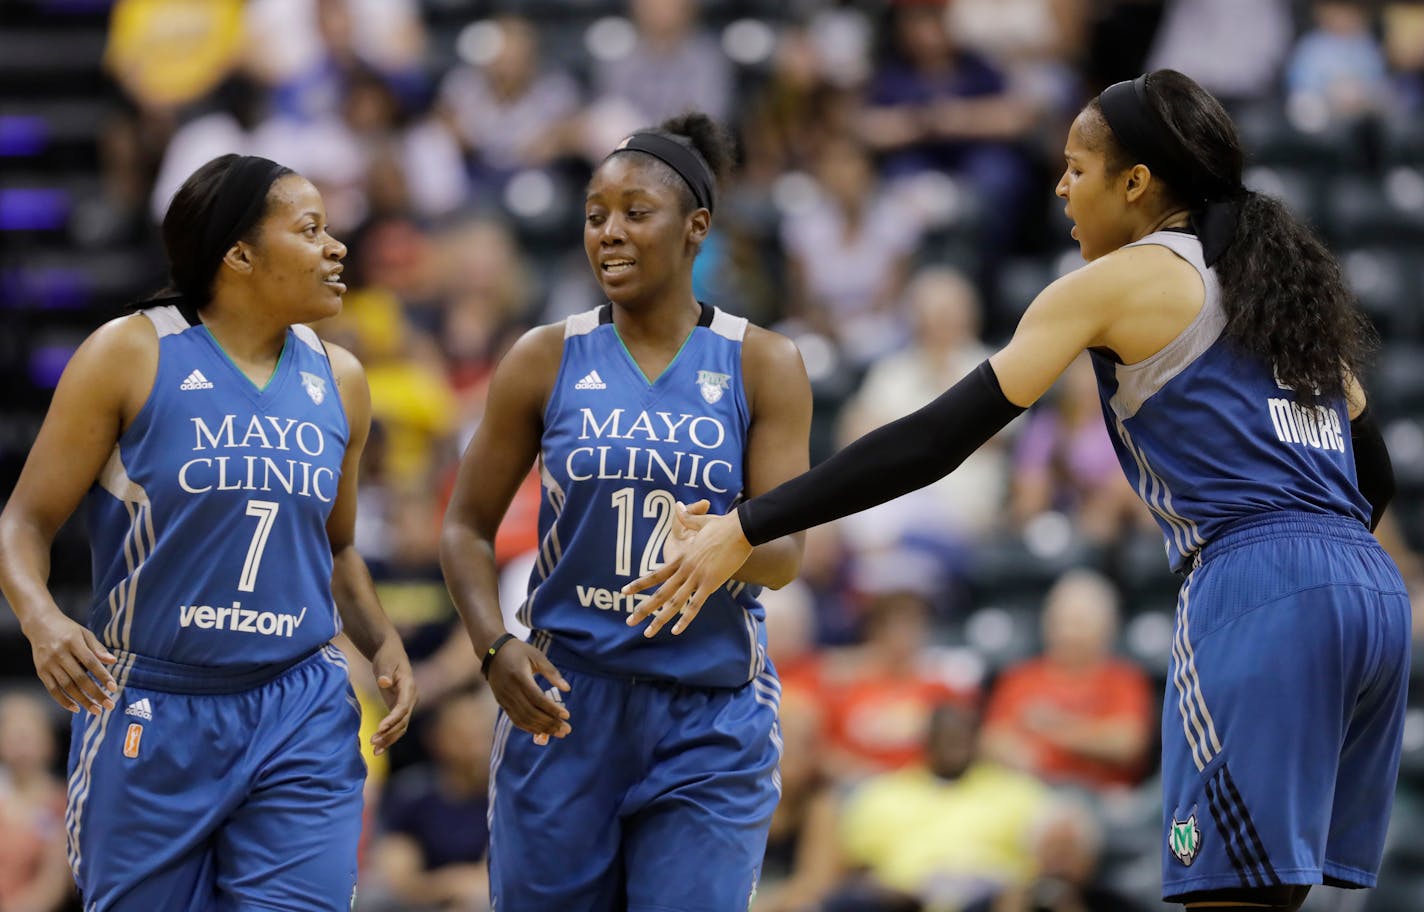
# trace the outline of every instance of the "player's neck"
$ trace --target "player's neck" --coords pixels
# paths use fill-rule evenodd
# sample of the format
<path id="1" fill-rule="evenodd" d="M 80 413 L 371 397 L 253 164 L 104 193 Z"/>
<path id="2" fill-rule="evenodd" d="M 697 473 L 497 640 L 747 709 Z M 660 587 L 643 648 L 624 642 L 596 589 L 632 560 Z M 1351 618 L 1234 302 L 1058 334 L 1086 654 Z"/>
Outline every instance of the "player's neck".
<path id="1" fill-rule="evenodd" d="M 692 294 L 690 278 L 685 283 L 681 282 L 651 300 L 629 307 L 615 305 L 613 311 L 614 324 L 625 344 L 656 346 L 672 344 L 680 347 L 700 318 L 700 306 Z"/>
<path id="2" fill-rule="evenodd" d="M 283 350 L 288 326 L 261 317 L 256 309 L 238 306 L 224 296 L 217 296 L 200 314 L 203 324 L 226 353 L 240 366 L 261 366 L 274 364 Z"/>

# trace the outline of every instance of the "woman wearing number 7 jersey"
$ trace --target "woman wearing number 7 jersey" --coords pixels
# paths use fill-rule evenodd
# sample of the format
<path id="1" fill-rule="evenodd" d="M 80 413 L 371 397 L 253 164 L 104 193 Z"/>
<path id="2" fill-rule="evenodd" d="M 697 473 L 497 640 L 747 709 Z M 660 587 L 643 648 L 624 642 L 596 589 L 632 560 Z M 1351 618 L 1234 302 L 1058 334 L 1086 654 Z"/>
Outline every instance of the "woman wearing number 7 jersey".
<path id="1" fill-rule="evenodd" d="M 416 697 L 402 642 L 379 605 L 364 562 L 353 548 L 359 458 L 369 429 L 370 405 L 362 368 L 346 350 L 325 346 L 305 324 L 340 312 L 343 245 L 328 234 L 321 196 L 306 179 L 264 158 L 225 155 L 199 168 L 177 192 L 162 223 L 173 292 L 99 328 L 75 353 L 61 378 L 44 423 L 0 522 L 0 583 L 31 644 L 39 677 L 57 703 L 74 713 L 66 822 L 69 860 L 87 910 L 348 910 L 353 902 L 365 772 L 357 739 L 360 717 L 342 653 L 330 642 L 343 629 L 370 663 L 390 710 L 372 739 L 378 753 L 404 734 Z M 65 618 L 46 589 L 54 533 L 84 499 L 93 558 L 94 597 L 85 627 Z"/>
<path id="2" fill-rule="evenodd" d="M 442 566 L 501 711 L 491 758 L 491 905 L 501 910 L 712 912 L 748 908 L 779 791 L 778 683 L 765 655 L 765 633 L 755 587 L 788 583 L 800 569 L 801 537 L 788 536 L 755 549 L 731 586 L 711 595 L 705 625 L 685 641 L 648 641 L 624 623 L 636 603 L 618 590 L 659 564 L 677 500 L 707 499 L 721 511 L 806 469 L 811 392 L 799 356 L 790 341 L 695 300 L 691 266 L 711 226 L 717 176 L 730 158 L 728 141 L 704 115 L 688 115 L 629 137 L 598 166 L 586 190 L 584 243 L 589 262 L 610 304 L 525 334 L 496 369 L 485 415 L 463 460 L 442 536 Z M 507 505 L 537 456 L 543 483 L 539 552 L 519 618 L 534 631 L 526 644 L 507 634 L 498 602 L 492 542 Z"/>
<path id="3" fill-rule="evenodd" d="M 1103 408 L 1123 470 L 1160 522 L 1172 568 L 1182 574 L 1169 688 L 1163 714 L 1163 896 L 1193 908 L 1298 909 L 1312 884 L 1373 887 L 1381 857 L 1400 754 L 1410 647 L 1410 607 L 1398 570 L 1370 534 L 1393 491 L 1388 456 L 1356 378 L 1372 335 L 1327 250 L 1279 204 L 1242 188 L 1242 154 L 1233 125 L 1217 101 L 1181 73 L 1160 71 L 1109 87 L 1078 115 L 1066 140 L 1066 169 L 1057 187 L 1088 265 L 1058 280 L 1034 299 L 1008 345 L 925 409 L 869 434 L 805 475 L 718 518 L 680 512 L 681 558 L 627 587 L 630 593 L 662 584 L 630 620 L 651 619 L 650 636 L 675 616 L 674 634 L 687 629 L 705 598 L 736 568 L 754 543 L 873 506 L 943 476 L 1044 392 L 1083 349 L 1092 352 Z"/>

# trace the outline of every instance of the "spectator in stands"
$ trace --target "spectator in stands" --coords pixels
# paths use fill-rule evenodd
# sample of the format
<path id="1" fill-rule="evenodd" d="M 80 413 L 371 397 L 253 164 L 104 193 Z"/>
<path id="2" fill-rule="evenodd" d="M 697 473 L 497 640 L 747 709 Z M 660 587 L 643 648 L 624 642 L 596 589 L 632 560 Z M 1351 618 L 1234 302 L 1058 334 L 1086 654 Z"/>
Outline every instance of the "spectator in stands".
<path id="1" fill-rule="evenodd" d="M 1271 99 L 1277 94 L 1281 66 L 1289 52 L 1294 33 L 1291 0 L 1169 0 L 1145 67 L 1147 71 L 1165 68 L 1187 73 L 1229 107 Z M 1134 78 L 1136 72 L 1121 74 L 1113 78 Z"/>
<path id="2" fill-rule="evenodd" d="M 1111 544 L 1150 517 L 1119 469 L 1116 455 L 1102 419 L 1102 408 L 1091 363 L 1086 353 L 1071 365 L 1056 386 L 1049 399 L 1030 413 L 1017 442 L 1011 497 L 1011 513 L 1017 522 L 1024 525 L 1048 510 L 1069 514 L 1084 537 L 1097 544 Z"/>
<path id="3" fill-rule="evenodd" d="M 836 862 L 837 797 L 823 761 L 823 715 L 812 694 L 802 690 L 784 689 L 779 714 L 784 747 L 780 766 L 781 798 L 771 824 L 754 912 L 798 912 L 813 907 L 834 885 L 839 872 Z"/>
<path id="4" fill-rule="evenodd" d="M 446 75 L 440 89 L 440 105 L 469 157 L 471 169 L 479 183 L 497 186 L 520 169 L 542 167 L 563 150 L 557 136 L 580 105 L 580 88 L 563 69 L 543 67 L 538 52 L 538 32 L 531 20 L 507 14 L 492 21 L 499 39 L 485 59 L 457 66 Z"/>
<path id="5" fill-rule="evenodd" d="M 364 72 L 376 72 L 399 97 L 402 105 L 418 105 L 429 90 L 423 64 L 426 40 L 418 0 L 250 0 L 246 13 L 251 65 L 260 79 L 272 88 L 276 115 L 299 123 L 312 122 L 338 115 L 352 79 Z"/>
<path id="6" fill-rule="evenodd" d="M 1035 869 L 1029 838 L 1037 821 L 1049 810 L 1051 798 L 1046 788 L 1032 778 L 979 757 L 976 745 L 978 717 L 973 709 L 956 703 L 935 706 L 928 731 L 928 762 L 867 779 L 848 799 L 842 811 L 840 831 L 842 864 L 865 877 L 826 905 L 827 910 L 865 912 L 904 908 L 911 900 L 936 910 L 957 910 L 1005 887 L 1028 883 Z"/>
<path id="7" fill-rule="evenodd" d="M 300 121 L 282 115 L 267 129 L 284 160 L 291 161 L 319 187 L 328 201 L 329 217 L 352 227 L 371 217 L 408 215 L 428 220 L 448 214 L 463 204 L 467 194 L 467 181 L 459 145 L 445 124 L 400 99 L 383 75 L 370 68 L 356 64 L 343 75 L 339 104 L 335 112 L 323 112 Z"/>
<path id="8" fill-rule="evenodd" d="M 63 783 L 51 771 L 55 758 L 55 740 L 44 702 L 18 693 L 0 698 L 0 834 L 0 908 L 6 912 L 56 912 L 73 891 L 66 858 L 65 820 L 65 792 Z"/>
<path id="9" fill-rule="evenodd" d="M 985 54 L 1003 68 L 1010 83 L 1020 95 L 1033 101 L 1040 110 L 1046 113 L 1072 116 L 1081 97 L 1081 79 L 1074 67 L 1084 49 L 1092 0 L 954 0 L 947 9 L 952 29 L 964 45 Z"/>
<path id="10" fill-rule="evenodd" d="M 857 120 L 866 143 L 884 155 L 883 168 L 888 177 L 901 177 L 927 170 L 942 170 L 962 178 L 985 202 L 985 252 L 997 256 L 1013 243 L 1020 208 L 1032 183 L 1027 160 L 1015 144 L 1033 130 L 1034 106 L 1012 91 L 1004 74 L 980 54 L 960 44 L 948 26 L 943 1 L 919 0 L 894 5 L 890 25 L 894 53 L 870 81 L 865 109 Z"/>
<path id="11" fill-rule="evenodd" d="M 1382 110 L 1386 105 L 1390 89 L 1384 51 L 1372 30 L 1371 13 L 1362 3 L 1332 0 L 1312 4 L 1315 27 L 1299 39 L 1286 65 L 1285 80 L 1291 106 L 1321 112 L 1330 120 L 1350 120 Z"/>
<path id="12" fill-rule="evenodd" d="M 819 191 L 814 203 L 789 215 L 781 228 L 793 313 L 816 330 L 839 343 L 853 362 L 863 364 L 897 345 L 905 327 L 896 311 L 921 232 L 913 211 L 903 200 L 880 187 L 869 153 L 854 137 L 844 135 L 824 141 L 817 154 L 814 171 Z"/>
<path id="13" fill-rule="evenodd" d="M 874 362 L 855 396 L 842 411 L 840 436 L 843 446 L 871 430 L 925 406 L 991 353 L 979 338 L 982 305 L 970 280 L 949 266 L 927 266 L 914 275 L 905 294 L 910 324 L 910 347 Z M 955 542 L 973 541 L 991 528 L 1002 516 L 1009 481 L 1006 455 L 1002 447 L 991 443 L 970 456 L 954 473 L 924 489 L 840 522 L 857 542 L 876 541 L 893 544 L 909 535 L 940 537 Z"/>
<path id="14" fill-rule="evenodd" d="M 391 780 L 382 804 L 382 833 L 372 849 L 371 866 L 382 887 L 378 892 L 397 910 L 483 910 L 488 902 L 488 877 L 485 865 L 488 847 L 486 818 L 489 762 L 496 708 L 487 690 L 454 693 L 433 709 L 425 741 L 431 761 L 405 769 Z"/>
<path id="15" fill-rule="evenodd" d="M 932 710 L 936 705 L 958 699 L 967 701 L 971 695 L 952 685 L 934 665 L 935 653 L 928 648 L 931 637 L 929 601 L 920 591 L 883 591 L 871 599 L 863 619 L 864 644 L 828 653 L 821 665 L 818 687 L 827 721 L 827 761 L 833 774 L 844 781 L 922 763 Z"/>
<path id="16" fill-rule="evenodd" d="M 1044 655 L 1005 670 L 990 694 L 984 733 L 984 754 L 1004 764 L 1028 771 L 1049 782 L 1100 790 L 1133 785 L 1139 781 L 1153 736 L 1152 690 L 1145 672 L 1129 662 L 1112 657 L 1118 626 L 1118 596 L 1109 581 L 1089 570 L 1076 570 L 1061 577 L 1047 594 L 1043 616 Z"/>
<path id="17" fill-rule="evenodd" d="M 752 93 L 741 135 L 746 157 L 741 173 L 742 182 L 764 188 L 786 172 L 810 170 L 823 143 L 849 129 L 853 112 L 850 93 L 830 82 L 827 62 L 807 27 L 792 25 L 781 31 L 767 79 Z"/>
<path id="18" fill-rule="evenodd" d="M 1393 2 L 1386 4 L 1382 12 L 1383 40 L 1388 62 L 1394 78 L 1394 94 L 1397 107 L 1403 113 L 1411 113 L 1417 117 L 1424 108 L 1424 7 L 1411 2 Z"/>
<path id="19" fill-rule="evenodd" d="M 1143 912 L 1140 905 L 1096 881 L 1096 876 L 1103 834 L 1091 808 L 1077 801 L 1058 799 L 1048 813 L 1035 824 L 1031 837 L 1035 871 L 1031 883 L 1011 887 L 992 897 L 973 904 L 964 912 Z"/>
<path id="20" fill-rule="evenodd" d="M 718 122 L 724 122 L 732 109 L 733 74 L 730 63 L 715 38 L 698 27 L 696 0 L 629 0 L 629 12 L 638 37 L 635 45 L 619 58 L 597 61 L 592 74 L 595 93 L 599 99 L 618 99 L 634 108 L 636 122 L 656 122 L 689 109 L 702 111 Z"/>

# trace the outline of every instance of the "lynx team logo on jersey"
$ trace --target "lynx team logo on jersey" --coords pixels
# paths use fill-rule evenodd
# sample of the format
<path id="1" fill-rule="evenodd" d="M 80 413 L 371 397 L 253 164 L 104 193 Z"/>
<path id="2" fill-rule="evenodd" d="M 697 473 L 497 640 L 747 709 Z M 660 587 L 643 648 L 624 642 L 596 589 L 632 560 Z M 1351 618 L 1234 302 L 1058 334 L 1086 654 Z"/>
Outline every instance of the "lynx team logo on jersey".
<path id="1" fill-rule="evenodd" d="M 325 379 L 316 375 L 304 371 L 300 373 L 303 386 L 314 403 L 320 405 L 324 400 L 326 394 Z"/>
<path id="2" fill-rule="evenodd" d="M 1169 850 L 1184 866 L 1191 866 L 1195 860 L 1201 847 L 1202 835 L 1197 823 L 1195 807 L 1185 822 L 1179 821 L 1173 815 L 1168 834 Z"/>
<path id="3" fill-rule="evenodd" d="M 710 404 L 715 404 L 722 398 L 724 390 L 730 387 L 730 375 L 708 371 L 698 371 L 697 380 L 703 399 Z"/>

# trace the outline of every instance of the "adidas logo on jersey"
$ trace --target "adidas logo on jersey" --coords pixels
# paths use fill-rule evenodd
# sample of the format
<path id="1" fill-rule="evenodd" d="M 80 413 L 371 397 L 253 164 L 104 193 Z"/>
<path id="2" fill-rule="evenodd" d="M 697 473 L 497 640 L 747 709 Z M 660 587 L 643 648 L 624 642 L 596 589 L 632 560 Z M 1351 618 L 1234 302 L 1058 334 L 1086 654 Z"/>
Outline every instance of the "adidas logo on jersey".
<path id="1" fill-rule="evenodd" d="M 590 372 L 575 384 L 575 390 L 599 390 L 606 389 L 607 385 L 601 378 L 596 370 Z"/>
<path id="2" fill-rule="evenodd" d="M 145 720 L 152 721 L 152 709 L 151 704 L 148 698 L 143 698 L 131 704 L 126 708 L 125 713 L 132 716 Z"/>
<path id="3" fill-rule="evenodd" d="M 214 384 L 209 381 L 200 370 L 195 369 L 186 377 L 180 386 L 180 390 L 187 390 L 210 389 L 214 388 Z"/>

